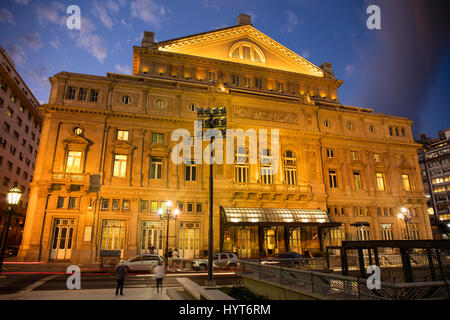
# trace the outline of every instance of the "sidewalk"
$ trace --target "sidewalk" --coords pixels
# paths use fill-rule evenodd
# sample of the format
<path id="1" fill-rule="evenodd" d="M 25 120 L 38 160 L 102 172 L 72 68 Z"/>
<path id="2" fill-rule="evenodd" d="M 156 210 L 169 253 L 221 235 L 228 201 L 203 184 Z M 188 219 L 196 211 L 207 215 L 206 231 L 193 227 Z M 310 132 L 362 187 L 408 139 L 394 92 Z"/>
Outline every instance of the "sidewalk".
<path id="1" fill-rule="evenodd" d="M 156 294 L 156 288 L 124 288 L 124 296 L 115 296 L 115 289 L 110 289 L 68 290 L 58 290 L 36 291 L 22 291 L 18 293 L 7 295 L 0 295 L 0 300 L 171 300 L 166 293 L 167 289 L 163 289 L 163 294 Z"/>

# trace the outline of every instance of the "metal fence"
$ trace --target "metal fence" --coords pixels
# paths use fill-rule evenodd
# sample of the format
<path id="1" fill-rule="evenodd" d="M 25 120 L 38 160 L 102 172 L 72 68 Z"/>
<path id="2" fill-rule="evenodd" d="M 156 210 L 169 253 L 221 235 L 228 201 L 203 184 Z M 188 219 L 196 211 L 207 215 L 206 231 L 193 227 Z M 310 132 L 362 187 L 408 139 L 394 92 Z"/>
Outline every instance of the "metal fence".
<path id="1" fill-rule="evenodd" d="M 249 262 L 259 263 L 263 265 L 273 266 L 306 270 L 323 270 L 327 269 L 326 262 L 325 258 L 321 257 L 315 258 L 293 258 L 281 259 L 277 258 L 271 259 L 267 258 L 267 259 L 262 258 L 260 259 L 250 259 L 244 261 Z"/>
<path id="2" fill-rule="evenodd" d="M 426 300 L 424 299 L 438 300 L 449 299 L 449 287 L 446 281 L 423 282 L 407 283 L 399 283 L 381 282 L 381 288 L 370 290 L 367 285 L 367 280 L 355 277 L 312 271 L 308 271 L 295 268 L 286 268 L 282 266 L 263 264 L 258 262 L 240 261 L 236 274 L 257 280 L 263 280 L 276 285 L 280 285 L 305 292 L 309 292 L 324 295 L 332 299 L 357 300 Z"/>

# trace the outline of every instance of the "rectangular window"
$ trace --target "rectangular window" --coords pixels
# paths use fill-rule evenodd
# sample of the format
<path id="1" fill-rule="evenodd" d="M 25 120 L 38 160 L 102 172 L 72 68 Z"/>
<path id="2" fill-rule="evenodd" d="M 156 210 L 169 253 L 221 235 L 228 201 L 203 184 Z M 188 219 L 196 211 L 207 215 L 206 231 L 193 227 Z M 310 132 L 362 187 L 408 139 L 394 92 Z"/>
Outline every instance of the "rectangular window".
<path id="1" fill-rule="evenodd" d="M 284 91 L 284 83 L 278 83 L 278 90 L 280 93 L 284 93 L 285 89 Z"/>
<path id="2" fill-rule="evenodd" d="M 66 172 L 71 173 L 80 173 L 81 171 L 81 166 L 82 152 L 80 151 L 69 151 L 68 153 L 66 167 Z"/>
<path id="3" fill-rule="evenodd" d="M 140 203 L 140 212 L 147 212 L 148 210 L 148 200 L 141 200 Z"/>
<path id="4" fill-rule="evenodd" d="M 74 209 L 76 205 L 76 198 L 74 197 L 69 197 L 68 209 Z"/>
<path id="5" fill-rule="evenodd" d="M 396 126 L 395 131 L 396 136 L 399 136 L 399 128 L 397 127 Z"/>
<path id="6" fill-rule="evenodd" d="M 263 80 L 259 78 L 255 78 L 255 85 L 256 89 L 262 90 L 263 88 Z"/>
<path id="7" fill-rule="evenodd" d="M 238 75 L 234 75 L 233 73 L 232 78 L 232 85 L 237 86 L 239 86 L 240 82 L 240 76 Z"/>
<path id="8" fill-rule="evenodd" d="M 157 133 L 153 133 L 152 136 L 152 141 L 153 143 L 164 144 L 164 134 Z"/>
<path id="9" fill-rule="evenodd" d="M 373 156 L 373 158 L 375 162 L 379 162 L 381 161 L 381 157 L 380 154 L 376 153 L 374 153 Z"/>
<path id="10" fill-rule="evenodd" d="M 113 199 L 112 202 L 112 210 L 119 210 L 120 204 L 120 200 L 118 199 Z"/>
<path id="11" fill-rule="evenodd" d="M 337 175 L 336 170 L 329 170 L 329 178 L 330 188 L 338 188 L 337 177 Z"/>
<path id="12" fill-rule="evenodd" d="M 123 200 L 122 210 L 127 211 L 131 210 L 130 209 L 130 200 Z"/>
<path id="13" fill-rule="evenodd" d="M 126 141 L 128 141 L 129 131 L 123 130 L 118 130 L 117 133 L 117 140 Z"/>
<path id="14" fill-rule="evenodd" d="M 341 216 L 345 216 L 345 208 L 343 207 L 341 207 Z"/>
<path id="15" fill-rule="evenodd" d="M 150 208 L 152 213 L 154 213 L 158 211 L 158 202 L 156 201 L 151 201 L 151 206 Z"/>
<path id="16" fill-rule="evenodd" d="M 403 128 L 401 128 L 401 136 L 404 137 L 405 135 L 405 129 Z"/>
<path id="17" fill-rule="evenodd" d="M 185 180 L 188 181 L 196 181 L 196 172 L 197 166 L 194 164 L 186 164 L 185 169 Z"/>
<path id="18" fill-rule="evenodd" d="M 78 97 L 78 101 L 86 101 L 87 97 L 87 94 L 88 90 L 86 89 L 80 88 L 79 91 Z"/>
<path id="19" fill-rule="evenodd" d="M 150 174 L 150 179 L 161 180 L 162 178 L 162 159 L 160 158 L 153 158 L 151 159 Z"/>
<path id="20" fill-rule="evenodd" d="M 90 102 L 98 102 L 99 92 L 98 90 L 91 90 L 90 95 Z"/>
<path id="21" fill-rule="evenodd" d="M 356 151 L 351 151 L 351 160 L 358 160 L 358 152 Z"/>
<path id="22" fill-rule="evenodd" d="M 6 110 L 7 115 L 11 118 L 12 117 L 14 113 L 12 109 L 8 107 Z"/>
<path id="23" fill-rule="evenodd" d="M 6 122 L 4 122 L 3 128 L 6 133 L 9 133 L 10 131 L 10 125 Z"/>
<path id="24" fill-rule="evenodd" d="M 409 176 L 408 174 L 402 174 L 403 183 L 405 191 L 411 191 L 411 188 Z"/>
<path id="25" fill-rule="evenodd" d="M 197 213 L 201 213 L 202 211 L 202 203 L 197 203 L 196 207 L 196 211 Z"/>
<path id="26" fill-rule="evenodd" d="M 251 78 L 247 78 L 246 76 L 245 81 L 245 86 L 246 88 L 250 88 L 251 86 Z"/>
<path id="27" fill-rule="evenodd" d="M 392 224 L 381 224 L 381 228 L 382 240 L 392 240 L 394 239 L 393 235 L 393 231 Z"/>
<path id="28" fill-rule="evenodd" d="M 3 185 L 9 187 L 10 179 L 9 178 L 5 176 L 3 180 Z"/>
<path id="29" fill-rule="evenodd" d="M 126 177 L 127 161 L 127 155 L 117 155 L 116 153 L 114 160 L 114 167 L 113 176 L 116 177 Z"/>
<path id="30" fill-rule="evenodd" d="M 102 199 L 102 210 L 104 211 L 109 209 L 109 199 Z"/>
<path id="31" fill-rule="evenodd" d="M 64 206 L 65 198 L 63 197 L 58 197 L 57 206 L 57 208 L 63 208 Z"/>
<path id="32" fill-rule="evenodd" d="M 389 132 L 390 136 L 393 136 L 393 128 L 391 127 L 389 127 Z"/>
<path id="33" fill-rule="evenodd" d="M 327 149 L 327 157 L 330 158 L 334 158 L 334 150 L 331 149 Z"/>
<path id="34" fill-rule="evenodd" d="M 189 202 L 187 204 L 187 213 L 193 213 L 193 208 L 194 204 Z"/>
<path id="35" fill-rule="evenodd" d="M 67 94 L 66 99 L 69 100 L 74 100 L 75 98 L 76 92 L 76 88 L 72 87 L 69 87 L 67 91 Z"/>
<path id="36" fill-rule="evenodd" d="M 184 212 L 184 203 L 180 202 L 179 204 L 178 202 L 178 208 L 181 214 L 182 213 Z"/>
<path id="37" fill-rule="evenodd" d="M 377 172 L 376 174 L 377 186 L 378 191 L 385 191 L 385 183 L 384 174 L 382 173 Z"/>
<path id="38" fill-rule="evenodd" d="M 354 184 L 355 190 L 362 190 L 362 186 L 361 175 L 359 171 L 355 171 L 353 172 Z"/>

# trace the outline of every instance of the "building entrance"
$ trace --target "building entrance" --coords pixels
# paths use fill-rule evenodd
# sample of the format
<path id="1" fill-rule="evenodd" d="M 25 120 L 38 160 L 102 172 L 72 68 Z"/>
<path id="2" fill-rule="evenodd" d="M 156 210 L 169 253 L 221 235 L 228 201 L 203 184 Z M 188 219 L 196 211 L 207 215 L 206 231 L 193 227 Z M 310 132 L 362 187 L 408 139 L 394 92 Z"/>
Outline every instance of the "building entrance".
<path id="1" fill-rule="evenodd" d="M 237 228 L 236 247 L 237 253 L 239 258 L 247 258 L 251 257 L 251 232 L 250 228 L 242 227 L 244 228 Z"/>
<path id="2" fill-rule="evenodd" d="M 53 238 L 50 256 L 50 260 L 67 260 L 71 258 L 72 244 L 75 223 L 75 219 L 54 219 Z"/>
<path id="3" fill-rule="evenodd" d="M 266 252 L 267 256 L 273 255 L 278 253 L 278 230 L 276 229 L 270 228 L 272 229 L 266 229 L 265 232 L 265 244 Z"/>
<path id="4" fill-rule="evenodd" d="M 178 251 L 179 251 L 180 258 L 188 259 L 192 259 L 196 258 L 200 256 L 200 223 L 188 223 L 182 222 L 184 223 L 180 223 L 179 238 L 179 247 Z"/>
<path id="5" fill-rule="evenodd" d="M 141 227 L 141 243 L 140 252 L 141 254 L 148 253 L 152 253 L 156 254 L 163 255 L 163 242 L 164 224 L 163 222 L 143 221 Z"/>
<path id="6" fill-rule="evenodd" d="M 290 244 L 289 248 L 291 252 L 295 252 L 300 253 L 302 252 L 301 245 L 301 232 L 299 228 L 295 229 L 291 229 L 290 232 Z"/>

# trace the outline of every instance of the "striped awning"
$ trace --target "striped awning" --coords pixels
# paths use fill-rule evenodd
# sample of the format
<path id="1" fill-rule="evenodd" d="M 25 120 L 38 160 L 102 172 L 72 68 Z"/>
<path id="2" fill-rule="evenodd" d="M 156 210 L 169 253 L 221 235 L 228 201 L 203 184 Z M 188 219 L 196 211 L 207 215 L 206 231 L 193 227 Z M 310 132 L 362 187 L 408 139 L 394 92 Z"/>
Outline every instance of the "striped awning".
<path id="1" fill-rule="evenodd" d="M 267 224 L 271 225 L 280 224 L 286 225 L 291 224 L 321 224 L 330 223 L 328 215 L 324 210 L 318 209 L 297 209 L 275 208 L 245 208 L 221 207 L 221 212 L 225 223 L 230 224 L 238 224 L 242 223 L 249 224 Z"/>

